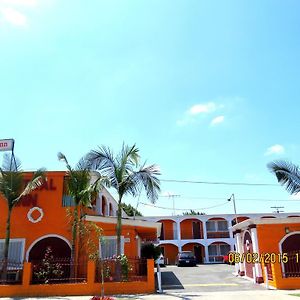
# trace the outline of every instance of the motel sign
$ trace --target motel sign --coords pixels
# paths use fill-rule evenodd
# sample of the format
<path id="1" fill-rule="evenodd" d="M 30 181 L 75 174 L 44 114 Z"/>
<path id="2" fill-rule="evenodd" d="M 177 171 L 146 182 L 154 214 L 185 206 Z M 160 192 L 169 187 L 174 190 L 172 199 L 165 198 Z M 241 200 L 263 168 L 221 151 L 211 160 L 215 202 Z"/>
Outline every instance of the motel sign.
<path id="1" fill-rule="evenodd" d="M 13 151 L 14 145 L 14 139 L 4 139 L 0 140 L 0 151 Z"/>

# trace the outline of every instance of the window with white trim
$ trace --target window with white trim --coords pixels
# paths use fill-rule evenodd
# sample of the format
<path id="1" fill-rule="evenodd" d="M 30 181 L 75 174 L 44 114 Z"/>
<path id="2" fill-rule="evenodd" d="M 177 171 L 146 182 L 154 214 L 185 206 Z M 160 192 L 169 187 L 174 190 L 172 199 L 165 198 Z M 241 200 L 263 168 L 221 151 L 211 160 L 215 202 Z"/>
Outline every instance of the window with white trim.
<path id="1" fill-rule="evenodd" d="M 226 220 L 217 220 L 213 221 L 207 221 L 206 224 L 207 232 L 223 232 L 228 231 L 228 224 Z"/>
<path id="2" fill-rule="evenodd" d="M 110 258 L 116 255 L 117 253 L 117 237 L 115 236 L 105 236 L 100 239 L 100 245 L 99 243 L 100 248 L 99 251 L 101 258 Z M 124 254 L 124 238 L 122 235 L 121 240 L 121 254 Z"/>
<path id="3" fill-rule="evenodd" d="M 8 256 L 8 260 L 9 262 L 18 263 L 22 263 L 24 259 L 24 255 L 25 239 L 10 239 Z M 3 260 L 4 258 L 4 247 L 5 241 L 4 239 L 0 239 L 0 260 Z"/>

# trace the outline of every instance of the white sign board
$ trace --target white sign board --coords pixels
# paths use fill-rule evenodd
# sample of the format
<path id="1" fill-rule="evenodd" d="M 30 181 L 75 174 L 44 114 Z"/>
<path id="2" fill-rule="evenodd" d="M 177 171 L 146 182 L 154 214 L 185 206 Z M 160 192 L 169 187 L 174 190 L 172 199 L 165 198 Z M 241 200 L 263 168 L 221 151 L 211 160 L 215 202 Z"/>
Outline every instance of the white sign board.
<path id="1" fill-rule="evenodd" d="M 14 147 L 14 140 L 12 139 L 2 139 L 4 140 L 0 140 L 0 151 L 12 151 Z"/>

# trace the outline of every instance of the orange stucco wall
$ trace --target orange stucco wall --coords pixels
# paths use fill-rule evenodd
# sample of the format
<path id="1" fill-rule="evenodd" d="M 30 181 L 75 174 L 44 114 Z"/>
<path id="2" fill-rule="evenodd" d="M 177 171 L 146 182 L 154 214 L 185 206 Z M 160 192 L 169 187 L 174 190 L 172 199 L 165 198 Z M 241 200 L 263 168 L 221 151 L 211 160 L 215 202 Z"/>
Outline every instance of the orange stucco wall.
<path id="1" fill-rule="evenodd" d="M 67 207 L 62 207 L 63 185 L 63 179 L 65 175 L 65 172 L 47 172 L 47 183 L 38 190 L 34 191 L 30 196 L 34 201 L 29 201 L 26 206 L 26 199 L 13 209 L 11 220 L 11 238 L 25 238 L 25 250 L 24 257 L 26 260 L 26 253 L 29 247 L 38 239 L 46 235 L 59 235 L 71 242 L 71 225 L 68 217 L 67 216 Z M 138 228 L 123 225 L 122 230 L 122 235 L 125 238 L 124 251 L 127 256 L 134 257 L 138 255 L 138 246 L 136 238 Z M 5 226 L 7 215 L 7 205 L 4 199 L 0 198 L 0 239 L 5 239 Z M 37 206 L 43 210 L 44 215 L 40 222 L 36 223 L 33 223 L 28 220 L 27 213 L 33 206 Z M 103 228 L 103 235 L 108 236 L 116 236 L 116 224 L 98 223 L 99 227 Z M 86 212 L 90 215 L 95 215 L 94 211 L 90 209 L 86 209 Z M 39 213 L 35 211 L 34 218 L 38 217 Z M 27 173 L 26 177 L 31 175 Z M 154 228 L 152 232 L 156 232 Z"/>
<path id="2" fill-rule="evenodd" d="M 279 243 L 286 235 L 286 228 L 288 228 L 290 232 L 300 232 L 300 224 L 286 224 L 261 224 L 257 225 L 257 234 L 259 250 L 260 253 L 280 253 Z M 278 261 L 271 265 L 272 270 L 273 280 L 269 280 L 269 284 L 276 288 L 281 289 L 300 289 L 300 278 L 283 278 L 282 273 L 281 265 Z M 266 275 L 264 271 L 264 267 L 263 262 L 261 265 L 264 277 L 264 281 L 266 281 Z"/>
<path id="3" fill-rule="evenodd" d="M 170 220 L 160 220 L 162 221 L 158 221 L 161 222 L 163 224 L 164 238 L 164 240 L 173 240 L 174 234 L 173 225 L 174 221 Z"/>
<path id="4" fill-rule="evenodd" d="M 181 234 L 181 239 L 193 239 L 193 222 L 199 222 L 200 224 L 200 238 L 203 238 L 203 229 L 202 222 L 197 219 L 185 219 L 187 220 L 183 220 L 180 224 Z"/>
<path id="5" fill-rule="evenodd" d="M 178 253 L 178 247 L 172 244 L 164 244 L 159 246 L 164 249 L 164 257 L 167 258 L 168 264 L 175 264 L 176 257 Z"/>

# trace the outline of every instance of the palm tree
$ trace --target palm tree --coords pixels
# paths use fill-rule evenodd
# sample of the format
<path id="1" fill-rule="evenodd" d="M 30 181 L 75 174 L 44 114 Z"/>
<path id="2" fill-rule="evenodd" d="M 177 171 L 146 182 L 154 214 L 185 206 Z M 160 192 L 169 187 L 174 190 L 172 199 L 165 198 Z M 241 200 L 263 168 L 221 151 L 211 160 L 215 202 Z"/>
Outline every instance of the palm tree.
<path id="1" fill-rule="evenodd" d="M 58 159 L 66 164 L 67 170 L 67 177 L 66 186 L 68 194 L 71 196 L 74 204 L 72 227 L 71 257 L 71 261 L 74 267 L 77 260 L 76 250 L 76 246 L 78 234 L 79 223 L 82 216 L 82 209 L 85 207 L 92 207 L 92 202 L 97 196 L 99 192 L 103 187 L 103 184 L 109 185 L 109 182 L 107 178 L 99 176 L 99 173 L 93 172 L 89 169 L 84 158 L 81 159 L 74 168 L 70 166 L 67 159 L 65 155 L 59 152 L 58 155 Z M 75 276 L 75 268 L 71 272 L 71 276 Z M 94 174 L 97 178 L 92 178 Z"/>
<path id="2" fill-rule="evenodd" d="M 45 170 L 41 169 L 37 170 L 33 175 L 30 181 L 24 186 L 24 173 L 21 169 L 21 165 L 19 160 L 14 158 L 14 156 L 10 155 L 5 155 L 3 161 L 2 166 L 0 169 L 0 195 L 4 198 L 6 202 L 8 207 L 8 211 L 6 223 L 6 230 L 5 239 L 3 260 L 2 271 L 2 277 L 5 281 L 7 270 L 8 258 L 10 238 L 11 222 L 11 215 L 14 207 L 18 204 L 22 197 L 27 195 L 42 185 L 42 184 L 45 179 Z"/>
<path id="3" fill-rule="evenodd" d="M 291 194 L 296 194 L 300 192 L 300 170 L 298 166 L 290 162 L 284 161 L 276 161 L 268 164 L 267 166 L 271 172 L 275 174 L 279 183 L 286 186 L 286 190 Z"/>
<path id="4" fill-rule="evenodd" d="M 91 167 L 110 179 L 111 185 L 118 193 L 118 199 L 117 222 L 116 230 L 117 240 L 117 256 L 121 255 L 121 242 L 122 220 L 122 200 L 125 195 L 129 195 L 136 197 L 143 188 L 146 192 L 147 197 L 153 204 L 157 200 L 160 189 L 160 182 L 156 175 L 160 175 L 159 168 L 157 165 L 151 165 L 146 167 L 144 163 L 141 167 L 139 164 L 140 157 L 138 148 L 134 145 L 130 147 L 124 144 L 123 144 L 122 149 L 116 157 L 110 148 L 103 146 L 99 147 L 99 149 L 90 151 L 86 157 Z"/>

